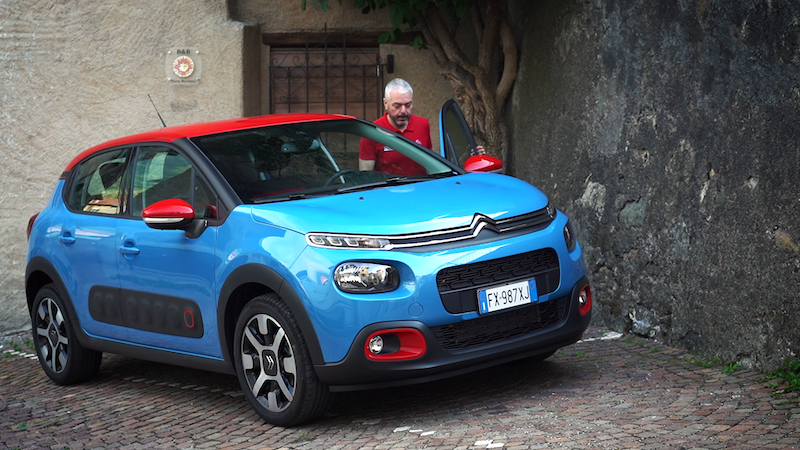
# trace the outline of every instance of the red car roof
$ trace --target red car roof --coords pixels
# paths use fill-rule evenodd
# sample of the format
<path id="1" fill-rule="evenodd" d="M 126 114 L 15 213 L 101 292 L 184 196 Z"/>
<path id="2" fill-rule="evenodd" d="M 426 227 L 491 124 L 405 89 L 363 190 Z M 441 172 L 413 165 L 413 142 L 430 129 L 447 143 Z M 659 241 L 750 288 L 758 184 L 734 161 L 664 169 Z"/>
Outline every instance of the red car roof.
<path id="1" fill-rule="evenodd" d="M 80 153 L 66 167 L 65 172 L 68 172 L 78 163 L 88 156 L 98 151 L 113 147 L 146 142 L 170 142 L 183 138 L 189 138 L 227 132 L 267 126 L 305 122 L 332 120 L 347 118 L 352 119 L 352 116 L 333 114 L 296 113 L 288 114 L 275 114 L 218 121 L 172 126 L 132 135 L 109 141 L 92 147 Z"/>

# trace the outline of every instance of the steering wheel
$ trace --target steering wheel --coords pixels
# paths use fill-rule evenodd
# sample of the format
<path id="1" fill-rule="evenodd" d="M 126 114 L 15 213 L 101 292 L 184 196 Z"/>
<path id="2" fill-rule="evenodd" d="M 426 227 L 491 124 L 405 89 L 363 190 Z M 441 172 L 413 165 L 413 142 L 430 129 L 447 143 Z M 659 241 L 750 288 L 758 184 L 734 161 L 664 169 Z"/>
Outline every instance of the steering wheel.
<path id="1" fill-rule="evenodd" d="M 350 169 L 343 169 L 338 171 L 329 177 L 324 184 L 324 186 L 328 186 L 329 185 L 337 178 L 349 173 L 356 173 L 360 172 L 358 170 Z"/>

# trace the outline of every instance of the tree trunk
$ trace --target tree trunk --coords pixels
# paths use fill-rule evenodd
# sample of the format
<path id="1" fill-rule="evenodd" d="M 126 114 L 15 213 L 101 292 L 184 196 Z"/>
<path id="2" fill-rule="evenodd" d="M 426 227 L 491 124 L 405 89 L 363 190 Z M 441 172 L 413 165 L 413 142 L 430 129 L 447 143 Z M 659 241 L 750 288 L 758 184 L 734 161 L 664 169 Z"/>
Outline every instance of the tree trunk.
<path id="1" fill-rule="evenodd" d="M 500 119 L 505 101 L 516 78 L 518 62 L 518 49 L 507 18 L 498 0 L 485 0 L 474 3 L 470 13 L 478 42 L 478 54 L 475 61 L 471 61 L 459 47 L 454 36 L 455 31 L 449 30 L 435 7 L 428 7 L 420 19 L 419 27 L 440 68 L 440 72 L 450 83 L 454 90 L 456 98 L 479 145 L 483 145 L 489 155 L 504 157 L 506 152 L 503 148 L 504 132 Z M 495 83 L 491 73 L 498 42 L 503 50 L 503 69 L 499 80 Z"/>

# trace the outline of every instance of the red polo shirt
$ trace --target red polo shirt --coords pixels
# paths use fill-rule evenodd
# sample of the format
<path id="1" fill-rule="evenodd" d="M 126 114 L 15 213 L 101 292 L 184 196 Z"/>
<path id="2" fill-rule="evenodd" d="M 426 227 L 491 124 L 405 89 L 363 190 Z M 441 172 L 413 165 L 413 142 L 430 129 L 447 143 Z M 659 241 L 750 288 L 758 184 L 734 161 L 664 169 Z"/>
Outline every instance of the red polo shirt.
<path id="1" fill-rule="evenodd" d="M 426 172 L 424 168 L 412 160 L 389 147 L 367 139 L 361 139 L 359 151 L 359 159 L 375 161 L 375 171 L 405 176 L 425 174 Z M 374 123 L 396 133 L 429 149 L 433 148 L 430 133 L 430 125 L 427 119 L 419 116 L 411 115 L 406 129 L 402 131 L 397 130 L 388 120 L 387 114 L 377 119 Z"/>

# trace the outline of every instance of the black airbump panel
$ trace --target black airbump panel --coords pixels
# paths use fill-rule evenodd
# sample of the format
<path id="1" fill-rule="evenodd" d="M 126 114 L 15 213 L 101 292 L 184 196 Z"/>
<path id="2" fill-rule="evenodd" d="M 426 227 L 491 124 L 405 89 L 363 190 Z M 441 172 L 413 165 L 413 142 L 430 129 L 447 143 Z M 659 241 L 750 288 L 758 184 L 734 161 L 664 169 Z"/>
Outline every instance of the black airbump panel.
<path id="1" fill-rule="evenodd" d="M 204 333 L 201 313 L 197 303 L 189 299 L 155 294 L 147 292 L 138 291 L 101 286 L 93 286 L 89 294 L 89 311 L 93 319 L 105 323 L 158 333 L 185 337 L 198 338 L 202 337 Z"/>

